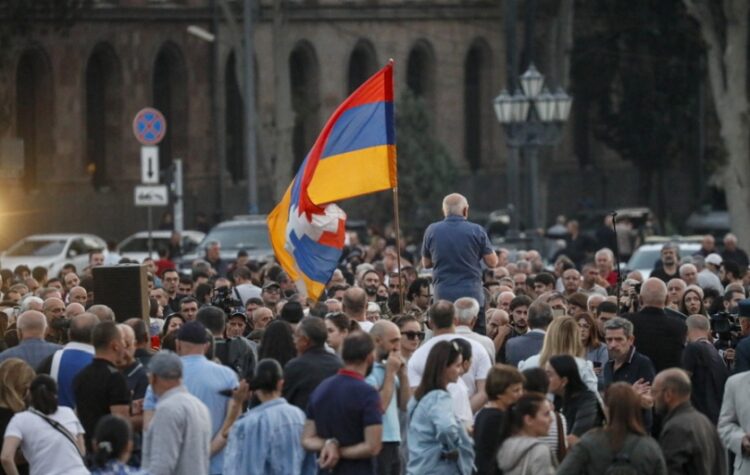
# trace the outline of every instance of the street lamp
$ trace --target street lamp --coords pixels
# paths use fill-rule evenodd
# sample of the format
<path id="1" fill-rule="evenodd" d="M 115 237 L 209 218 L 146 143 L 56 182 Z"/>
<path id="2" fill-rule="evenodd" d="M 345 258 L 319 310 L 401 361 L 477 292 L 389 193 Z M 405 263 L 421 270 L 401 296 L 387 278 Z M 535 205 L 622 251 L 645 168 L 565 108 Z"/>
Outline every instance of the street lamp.
<path id="1" fill-rule="evenodd" d="M 512 95 L 505 89 L 494 99 L 493 104 L 497 119 L 504 128 L 509 148 L 520 149 L 528 160 L 530 180 L 530 218 L 529 223 L 531 229 L 539 229 L 539 213 L 538 190 L 539 186 L 538 157 L 538 147 L 557 144 L 560 139 L 563 126 L 570 114 L 572 99 L 561 87 L 553 94 L 544 87 L 544 77 L 532 63 L 519 79 L 520 87 Z M 514 211 L 520 202 L 518 186 L 510 188 L 509 208 Z M 516 235 L 519 229 L 519 221 L 516 213 L 512 211 L 511 230 Z M 512 177 L 512 181 L 518 182 L 520 177 Z"/>

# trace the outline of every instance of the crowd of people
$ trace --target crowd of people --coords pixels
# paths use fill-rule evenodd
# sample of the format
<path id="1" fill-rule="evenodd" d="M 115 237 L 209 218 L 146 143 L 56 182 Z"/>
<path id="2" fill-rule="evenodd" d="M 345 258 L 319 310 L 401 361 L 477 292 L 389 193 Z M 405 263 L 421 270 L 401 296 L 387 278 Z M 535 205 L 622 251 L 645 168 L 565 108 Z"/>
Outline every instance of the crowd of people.
<path id="1" fill-rule="evenodd" d="M 678 246 L 666 242 L 651 276 L 621 272 L 606 241 L 592 250 L 580 245 L 576 231 L 549 268 L 536 250 L 514 251 L 493 248 L 483 228 L 469 221 L 467 199 L 452 193 L 442 202 L 445 219 L 427 227 L 418 254 L 397 247 L 393 239 L 374 234 L 366 244 L 351 234 L 341 261 L 321 296 L 307 296 L 278 264 L 253 261 L 243 252 L 231 263 L 219 259 L 219 243 L 210 243 L 205 258 L 193 262 L 190 275 L 180 274 L 166 252 L 159 260 L 147 259 L 150 315 L 118 315 L 108 306 L 96 303 L 91 269 L 106 262 L 101 252 L 92 252 L 88 269 L 65 266 L 59 275 L 49 276 L 44 268 L 2 269 L 0 287 L 0 429 L 3 433 L 0 473 L 61 474 L 451 474 L 750 474 L 750 403 L 745 396 L 750 373 L 750 300 L 746 298 L 748 258 L 730 234 L 721 253 L 708 235 L 696 256 L 680 256 Z"/>

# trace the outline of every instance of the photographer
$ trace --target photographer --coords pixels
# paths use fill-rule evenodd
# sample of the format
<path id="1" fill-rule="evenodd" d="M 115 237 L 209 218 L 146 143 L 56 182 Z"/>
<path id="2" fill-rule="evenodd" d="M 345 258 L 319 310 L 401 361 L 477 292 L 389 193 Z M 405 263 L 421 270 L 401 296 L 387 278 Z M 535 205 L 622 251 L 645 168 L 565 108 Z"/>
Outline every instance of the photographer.
<path id="1" fill-rule="evenodd" d="M 738 307 L 738 318 L 740 329 L 741 341 L 736 345 L 736 349 L 732 353 L 734 364 L 732 374 L 736 374 L 742 372 L 750 370 L 750 338 L 746 338 L 750 333 L 750 299 L 740 300 Z M 725 354 L 725 358 L 731 361 L 728 354 Z M 725 352 L 730 353 L 731 349 Z"/>
<path id="2" fill-rule="evenodd" d="M 254 371 L 256 360 L 256 353 L 250 341 L 243 337 L 238 337 L 227 339 L 224 338 L 225 327 L 226 323 L 226 314 L 221 308 L 214 306 L 208 306 L 202 308 L 198 311 L 197 318 L 212 334 L 214 338 L 214 347 L 215 355 L 221 362 L 225 366 L 232 368 L 238 375 L 242 379 L 247 379 L 251 377 Z"/>

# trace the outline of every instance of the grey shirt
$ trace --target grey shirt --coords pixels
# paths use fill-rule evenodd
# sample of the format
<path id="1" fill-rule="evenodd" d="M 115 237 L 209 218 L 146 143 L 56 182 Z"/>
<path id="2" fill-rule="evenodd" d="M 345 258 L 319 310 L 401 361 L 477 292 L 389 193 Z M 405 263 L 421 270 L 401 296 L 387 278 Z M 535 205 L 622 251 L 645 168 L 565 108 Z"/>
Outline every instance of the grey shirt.
<path id="1" fill-rule="evenodd" d="M 208 409 L 199 399 L 193 396 L 181 385 L 164 393 L 157 403 L 153 419 L 144 435 L 143 444 L 143 468 L 152 475 L 206 475 L 209 471 L 210 449 L 212 427 Z"/>

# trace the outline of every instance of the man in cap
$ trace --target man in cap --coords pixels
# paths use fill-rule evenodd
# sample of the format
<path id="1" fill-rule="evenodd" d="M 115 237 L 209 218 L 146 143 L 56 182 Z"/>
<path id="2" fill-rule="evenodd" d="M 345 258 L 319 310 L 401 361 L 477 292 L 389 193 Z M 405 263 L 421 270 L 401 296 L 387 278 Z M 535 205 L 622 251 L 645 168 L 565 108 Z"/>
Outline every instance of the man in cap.
<path id="1" fill-rule="evenodd" d="M 712 288 L 716 290 L 721 294 L 724 290 L 719 277 L 719 271 L 723 261 L 720 255 L 716 253 L 711 253 L 704 259 L 705 266 L 698 274 L 698 284 L 702 289 Z"/>
<path id="2" fill-rule="evenodd" d="M 212 422 L 208 408 L 182 384 L 183 368 L 182 361 L 175 354 L 168 352 L 160 352 L 152 357 L 149 366 L 149 376 L 150 388 L 159 400 L 152 420 L 144 435 L 143 446 L 143 468 L 149 473 L 155 475 L 186 475 L 208 473 L 211 442 Z"/>
<path id="3" fill-rule="evenodd" d="M 261 296 L 265 306 L 271 309 L 275 314 L 276 305 L 279 301 L 281 296 L 281 287 L 277 282 L 273 281 L 267 281 L 263 286 Z"/>
<path id="4" fill-rule="evenodd" d="M 236 308 L 229 315 L 226 327 L 226 337 L 229 338 L 244 337 L 248 324 L 248 318 L 243 308 Z"/>
<path id="5" fill-rule="evenodd" d="M 733 374 L 744 372 L 750 370 L 750 338 L 747 337 L 750 335 L 750 299 L 743 299 L 738 304 L 738 319 L 741 329 L 741 337 L 743 338 L 737 345 L 735 350 Z"/>

